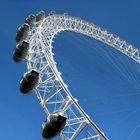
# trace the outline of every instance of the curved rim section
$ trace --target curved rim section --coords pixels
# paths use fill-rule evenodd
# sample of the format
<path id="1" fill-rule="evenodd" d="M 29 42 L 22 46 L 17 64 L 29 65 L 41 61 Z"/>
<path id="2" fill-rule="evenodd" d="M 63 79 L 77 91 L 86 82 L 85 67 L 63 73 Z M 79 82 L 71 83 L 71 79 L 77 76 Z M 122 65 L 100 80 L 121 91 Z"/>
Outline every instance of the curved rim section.
<path id="1" fill-rule="evenodd" d="M 59 32 L 66 30 L 79 33 L 87 36 L 102 42 L 102 43 L 106 44 L 111 47 L 119 51 L 124 54 L 128 57 L 132 59 L 136 62 L 140 64 L 140 50 L 124 40 L 108 31 L 92 23 L 86 21 L 79 18 L 77 18 L 70 16 L 63 14 L 65 15 L 56 15 L 48 16 L 44 21 L 42 24 L 42 28 L 47 28 L 49 24 L 50 28 L 55 28 L 55 33 L 53 34 L 57 34 Z"/>
<path id="2" fill-rule="evenodd" d="M 64 100 L 60 101 L 64 106 L 60 109 L 68 110 L 66 109 L 71 109 L 71 105 L 74 105 L 78 111 L 81 115 L 78 119 L 81 123 L 80 124 L 76 130 L 70 138 L 70 140 L 74 140 L 87 124 L 89 124 L 94 130 L 96 134 L 89 137 L 89 139 L 92 138 L 96 138 L 106 140 L 108 139 L 104 134 L 94 123 L 84 111 L 73 97 L 68 88 L 61 77 L 61 75 L 57 68 L 53 57 L 52 48 L 52 43 L 55 36 L 58 33 L 65 30 L 79 33 L 87 36 L 102 42 L 110 46 L 124 54 L 135 61 L 140 64 L 140 54 L 139 50 L 120 38 L 104 29 L 103 29 L 96 25 L 92 23 L 82 20 L 79 18 L 72 17 L 65 14 L 63 15 L 57 15 L 55 14 L 47 17 L 39 23 L 38 23 L 32 28 L 28 37 L 28 39 L 30 42 L 30 47 L 29 54 L 27 58 L 27 66 L 28 70 L 33 69 L 37 69 L 41 74 L 42 79 L 41 79 L 40 83 L 36 89 L 36 93 L 37 97 L 47 116 L 51 113 L 48 108 L 48 104 L 52 104 L 54 103 L 58 104 L 58 101 L 49 102 L 52 98 L 58 94 L 60 94 L 61 98 Z M 50 83 L 52 88 L 55 84 L 55 87 L 57 90 L 53 94 L 48 96 Z M 66 97 L 65 97 L 59 92 L 63 90 L 66 94 Z M 60 135 L 62 139 L 66 140 L 66 138 L 62 132 L 61 135 Z M 44 75 L 46 75 L 45 79 Z M 81 117 L 83 120 L 81 121 Z"/>

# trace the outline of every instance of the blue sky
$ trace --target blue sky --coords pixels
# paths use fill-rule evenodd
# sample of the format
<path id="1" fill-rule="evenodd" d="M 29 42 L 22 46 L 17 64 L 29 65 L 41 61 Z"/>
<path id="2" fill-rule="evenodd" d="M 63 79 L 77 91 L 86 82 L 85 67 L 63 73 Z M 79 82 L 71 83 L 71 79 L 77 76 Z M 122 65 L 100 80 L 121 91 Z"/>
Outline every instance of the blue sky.
<path id="1" fill-rule="evenodd" d="M 118 1 L 108 0 L 104 1 L 100 0 L 47 0 L 0 0 L 0 15 L 1 19 L 0 26 L 0 36 L 1 40 L 0 55 L 0 64 L 1 68 L 0 77 L 1 90 L 0 103 L 0 140 L 41 140 L 41 125 L 45 118 L 45 115 L 40 106 L 34 93 L 24 96 L 19 92 L 19 82 L 23 74 L 26 70 L 26 64 L 24 63 L 18 65 L 13 62 L 12 57 L 13 49 L 14 51 L 16 45 L 15 36 L 17 29 L 24 21 L 27 16 L 32 13 L 36 13 L 41 10 L 43 10 L 48 14 L 51 10 L 55 10 L 58 13 L 68 13 L 69 15 L 81 17 L 81 18 L 94 23 L 116 34 L 139 48 L 140 44 L 139 38 L 140 34 L 140 0 L 116 0 Z M 54 48 L 55 58 L 58 63 L 58 67 L 62 73 L 64 80 L 68 84 L 73 96 L 77 98 L 80 104 L 87 113 L 105 134 L 112 140 L 135 140 L 139 138 L 140 130 L 140 80 L 140 66 L 128 58 L 107 46 L 97 41 L 78 34 L 67 32 L 57 34 L 54 44 Z"/>

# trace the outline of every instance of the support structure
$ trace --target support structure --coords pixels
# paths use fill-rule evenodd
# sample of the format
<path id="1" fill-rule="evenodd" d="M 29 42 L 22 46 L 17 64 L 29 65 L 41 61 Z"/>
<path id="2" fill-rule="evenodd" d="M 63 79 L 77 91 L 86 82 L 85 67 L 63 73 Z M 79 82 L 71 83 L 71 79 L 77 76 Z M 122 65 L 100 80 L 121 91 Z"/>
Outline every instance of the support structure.
<path id="1" fill-rule="evenodd" d="M 35 90 L 39 102 L 48 117 L 52 112 L 59 110 L 64 110 L 67 115 L 68 119 L 64 130 L 61 132 L 60 137 L 63 140 L 74 140 L 77 138 L 83 140 L 109 140 L 105 135 L 95 124 L 80 106 L 77 100 L 72 95 L 67 86 L 61 77 L 61 73 L 58 70 L 56 66 L 56 62 L 54 61 L 52 49 L 52 43 L 54 38 L 57 33 L 64 31 L 69 31 L 79 33 L 100 41 L 117 50 L 129 57 L 138 63 L 140 63 L 140 54 L 139 50 L 134 47 L 130 44 L 113 34 L 104 29 L 103 29 L 96 25 L 92 23 L 82 20 L 83 19 L 73 17 L 66 14 L 60 15 L 53 13 L 48 16 L 42 20 L 36 23 L 30 30 L 27 39 L 30 44 L 29 51 L 27 58 L 27 67 L 28 71 L 34 69 L 40 72 L 40 81 L 38 85 Z"/>

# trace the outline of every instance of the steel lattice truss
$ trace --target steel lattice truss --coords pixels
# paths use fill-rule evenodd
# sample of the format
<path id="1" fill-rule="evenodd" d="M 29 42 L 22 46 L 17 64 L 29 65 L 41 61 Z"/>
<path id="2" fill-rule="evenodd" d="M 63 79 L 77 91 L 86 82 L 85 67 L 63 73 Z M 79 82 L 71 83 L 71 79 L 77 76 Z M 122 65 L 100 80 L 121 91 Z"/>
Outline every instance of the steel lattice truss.
<path id="1" fill-rule="evenodd" d="M 110 46 L 131 58 L 140 64 L 140 54 L 139 50 L 134 47 L 130 44 L 113 34 L 104 29 L 103 29 L 96 25 L 92 23 L 82 20 L 79 18 L 71 17 L 66 14 L 60 15 L 54 14 L 50 15 L 43 20 L 37 23 L 31 28 L 28 36 L 28 40 L 30 43 L 30 48 L 29 53 L 27 59 L 27 66 L 28 70 L 35 69 L 40 72 L 40 81 L 39 85 L 35 89 L 37 97 L 47 116 L 48 116 L 53 112 L 59 110 L 63 110 L 66 114 L 68 118 L 65 128 L 61 134 L 60 133 L 60 138 L 64 140 L 73 140 L 77 138 L 83 140 L 91 140 L 89 139 L 98 140 L 107 140 L 107 138 L 104 134 L 92 121 L 79 105 L 76 99 L 74 99 L 72 95 L 68 89 L 68 86 L 64 82 L 61 77 L 61 73 L 57 70 L 56 64 L 53 57 L 52 48 L 52 43 L 55 36 L 58 33 L 65 30 L 80 33 L 100 41 Z"/>

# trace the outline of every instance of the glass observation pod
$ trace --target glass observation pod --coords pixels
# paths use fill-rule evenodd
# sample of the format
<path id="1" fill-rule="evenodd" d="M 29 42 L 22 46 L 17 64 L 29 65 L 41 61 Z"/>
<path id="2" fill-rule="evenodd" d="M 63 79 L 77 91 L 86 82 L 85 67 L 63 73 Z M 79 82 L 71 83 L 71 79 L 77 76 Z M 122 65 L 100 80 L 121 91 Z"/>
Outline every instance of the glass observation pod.
<path id="1" fill-rule="evenodd" d="M 65 114 L 64 115 L 64 111 L 56 111 L 58 112 L 54 112 L 48 116 L 48 121 L 44 122 L 42 126 L 42 135 L 44 139 L 51 139 L 58 135 L 64 128 L 66 124 L 67 118 Z"/>
<path id="2" fill-rule="evenodd" d="M 20 83 L 20 91 L 25 94 L 29 93 L 31 91 L 37 86 L 39 82 L 40 76 L 39 72 L 36 71 L 36 70 L 32 70 L 24 74 L 23 78 Z"/>

